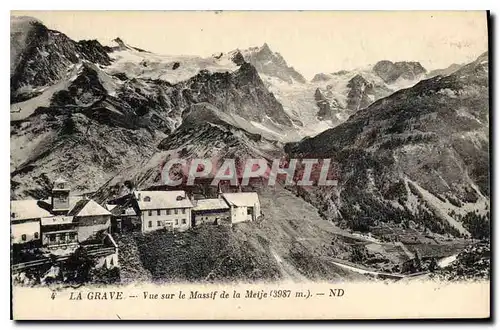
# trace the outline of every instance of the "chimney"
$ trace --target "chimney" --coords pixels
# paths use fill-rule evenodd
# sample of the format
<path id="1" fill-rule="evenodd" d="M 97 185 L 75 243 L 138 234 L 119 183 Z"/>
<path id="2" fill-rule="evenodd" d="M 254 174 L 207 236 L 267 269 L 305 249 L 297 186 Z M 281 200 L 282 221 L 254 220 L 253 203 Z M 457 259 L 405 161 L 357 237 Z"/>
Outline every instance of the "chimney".
<path id="1" fill-rule="evenodd" d="M 218 195 L 217 193 L 219 199 L 220 197 L 221 199 L 222 191 L 221 186 L 219 181 L 218 186 Z"/>

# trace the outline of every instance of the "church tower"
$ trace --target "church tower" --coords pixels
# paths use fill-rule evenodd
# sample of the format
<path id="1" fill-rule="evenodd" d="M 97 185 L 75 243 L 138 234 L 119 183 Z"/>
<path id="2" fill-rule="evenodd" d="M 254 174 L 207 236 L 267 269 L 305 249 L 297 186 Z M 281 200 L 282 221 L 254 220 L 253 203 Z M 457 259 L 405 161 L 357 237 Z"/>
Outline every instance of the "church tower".
<path id="1" fill-rule="evenodd" d="M 69 210 L 69 198 L 70 190 L 68 184 L 68 182 L 60 178 L 54 182 L 54 185 L 52 191 L 52 212 L 57 213 L 66 214 Z"/>

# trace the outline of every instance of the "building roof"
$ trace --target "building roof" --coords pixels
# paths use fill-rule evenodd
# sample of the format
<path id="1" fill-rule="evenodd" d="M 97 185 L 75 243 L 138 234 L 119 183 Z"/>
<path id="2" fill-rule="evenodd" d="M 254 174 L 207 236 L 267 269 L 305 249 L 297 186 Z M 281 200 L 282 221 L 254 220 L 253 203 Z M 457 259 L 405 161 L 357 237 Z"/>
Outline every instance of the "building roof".
<path id="1" fill-rule="evenodd" d="M 136 208 L 128 203 L 124 204 L 126 205 L 111 205 L 107 204 L 112 207 L 111 208 L 110 213 L 111 211 L 112 215 L 119 216 L 133 216 L 138 215 L 139 210 L 136 210 Z"/>
<path id="2" fill-rule="evenodd" d="M 52 207 L 50 199 L 46 200 L 15 200 L 11 201 L 11 220 L 23 220 L 43 218 L 50 218 L 54 217 L 51 207 Z M 94 201 L 90 199 L 84 199 L 78 196 L 70 196 L 69 201 L 69 209 L 68 216 L 89 216 L 110 215 L 111 213 Z"/>
<path id="3" fill-rule="evenodd" d="M 91 199 L 80 199 L 75 205 L 68 213 L 69 216 L 79 216 L 77 217 L 90 216 L 111 215 L 111 213 L 102 206 L 97 203 Z"/>
<path id="4" fill-rule="evenodd" d="M 240 207 L 242 206 L 251 207 L 256 206 L 254 205 L 259 204 L 259 200 L 258 195 L 256 192 L 241 192 L 239 193 L 226 193 L 222 194 L 222 197 L 226 200 L 228 204 Z"/>
<path id="5" fill-rule="evenodd" d="M 59 183 L 66 183 L 68 182 L 61 177 L 58 177 L 54 182 L 54 184 Z"/>
<path id="6" fill-rule="evenodd" d="M 191 208 L 194 206 L 186 195 L 185 191 L 178 190 L 180 191 L 135 191 L 134 194 L 139 206 L 140 210 L 159 209 L 186 208 Z"/>
<path id="7" fill-rule="evenodd" d="M 196 202 L 196 206 L 194 206 L 193 211 L 217 210 L 225 210 L 229 209 L 229 207 L 226 202 L 222 199 L 216 198 L 218 199 L 205 199 L 197 200 Z"/>
<path id="8" fill-rule="evenodd" d="M 39 206 L 39 200 L 12 200 L 11 203 L 11 220 L 21 220 L 34 219 L 46 217 L 52 217 L 51 213 L 47 210 Z"/>
<path id="9" fill-rule="evenodd" d="M 112 211 L 116 206 L 117 208 L 117 205 L 111 204 L 106 204 L 106 208 L 108 211 Z"/>

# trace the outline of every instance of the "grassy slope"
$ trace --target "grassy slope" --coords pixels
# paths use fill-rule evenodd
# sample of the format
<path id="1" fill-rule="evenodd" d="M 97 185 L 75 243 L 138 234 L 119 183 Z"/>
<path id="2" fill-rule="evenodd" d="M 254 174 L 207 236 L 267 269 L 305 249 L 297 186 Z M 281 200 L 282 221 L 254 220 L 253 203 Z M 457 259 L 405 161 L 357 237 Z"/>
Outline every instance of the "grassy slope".
<path id="1" fill-rule="evenodd" d="M 136 232 L 124 247 L 128 250 L 137 248 L 140 262 L 146 273 L 151 273 L 153 280 L 160 282 L 167 281 L 235 282 L 240 281 L 274 281 L 283 280 L 302 281 L 307 279 L 320 280 L 362 279 L 360 275 L 341 268 L 332 263 L 334 258 L 350 249 L 335 233 L 337 229 L 332 224 L 322 219 L 313 207 L 283 188 L 275 189 L 267 188 L 259 192 L 264 216 L 257 222 L 236 224 L 233 228 L 208 225 L 197 227 L 183 233 L 171 233 L 160 231 L 144 235 Z M 134 263 L 134 267 L 139 267 L 135 260 L 122 260 L 122 267 L 127 268 L 127 263 Z"/>
<path id="2" fill-rule="evenodd" d="M 299 282 L 307 280 L 349 281 L 367 279 L 364 276 L 333 264 L 339 261 L 363 268 L 387 272 L 397 272 L 403 262 L 407 261 L 417 250 L 420 256 L 427 256 L 426 252 L 421 250 L 430 242 L 411 242 L 406 246 L 398 242 L 383 242 L 354 235 L 321 218 L 316 209 L 299 197 L 281 187 L 258 189 L 263 215 L 258 221 L 238 224 L 231 228 L 211 225 L 200 226 L 183 233 L 170 233 L 163 231 L 147 234 L 133 233 L 121 247 L 130 258 L 121 262 L 122 266 L 133 280 L 139 274 L 141 279 L 152 279 L 158 282 L 213 282 L 292 281 Z M 443 242 L 434 242 L 433 247 L 448 250 L 457 248 L 454 244 Z M 443 256 L 457 252 L 443 250 Z"/>

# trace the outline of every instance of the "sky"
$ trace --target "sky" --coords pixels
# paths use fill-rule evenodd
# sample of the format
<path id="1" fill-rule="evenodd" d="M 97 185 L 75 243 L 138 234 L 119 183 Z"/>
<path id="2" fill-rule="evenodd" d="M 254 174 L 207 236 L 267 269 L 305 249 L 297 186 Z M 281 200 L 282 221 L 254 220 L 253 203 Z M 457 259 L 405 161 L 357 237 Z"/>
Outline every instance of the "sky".
<path id="1" fill-rule="evenodd" d="M 64 33 L 75 40 L 96 39 L 105 44 L 111 44 L 112 39 L 119 37 L 130 45 L 160 54 L 209 56 L 216 53 L 268 44 L 272 50 L 280 53 L 288 63 L 310 80 L 317 73 L 325 73 L 352 69 L 374 64 L 380 60 L 403 61 L 418 61 L 428 70 L 444 68 L 453 63 L 464 63 L 472 61 L 488 48 L 486 12 L 462 12 L 458 11 L 438 12 L 421 11 L 405 12 L 361 11 L 356 12 L 324 11 L 285 11 L 281 12 L 259 11 L 238 12 L 174 11 L 12 11 L 12 15 L 32 16 L 39 19 L 48 27 Z"/>

